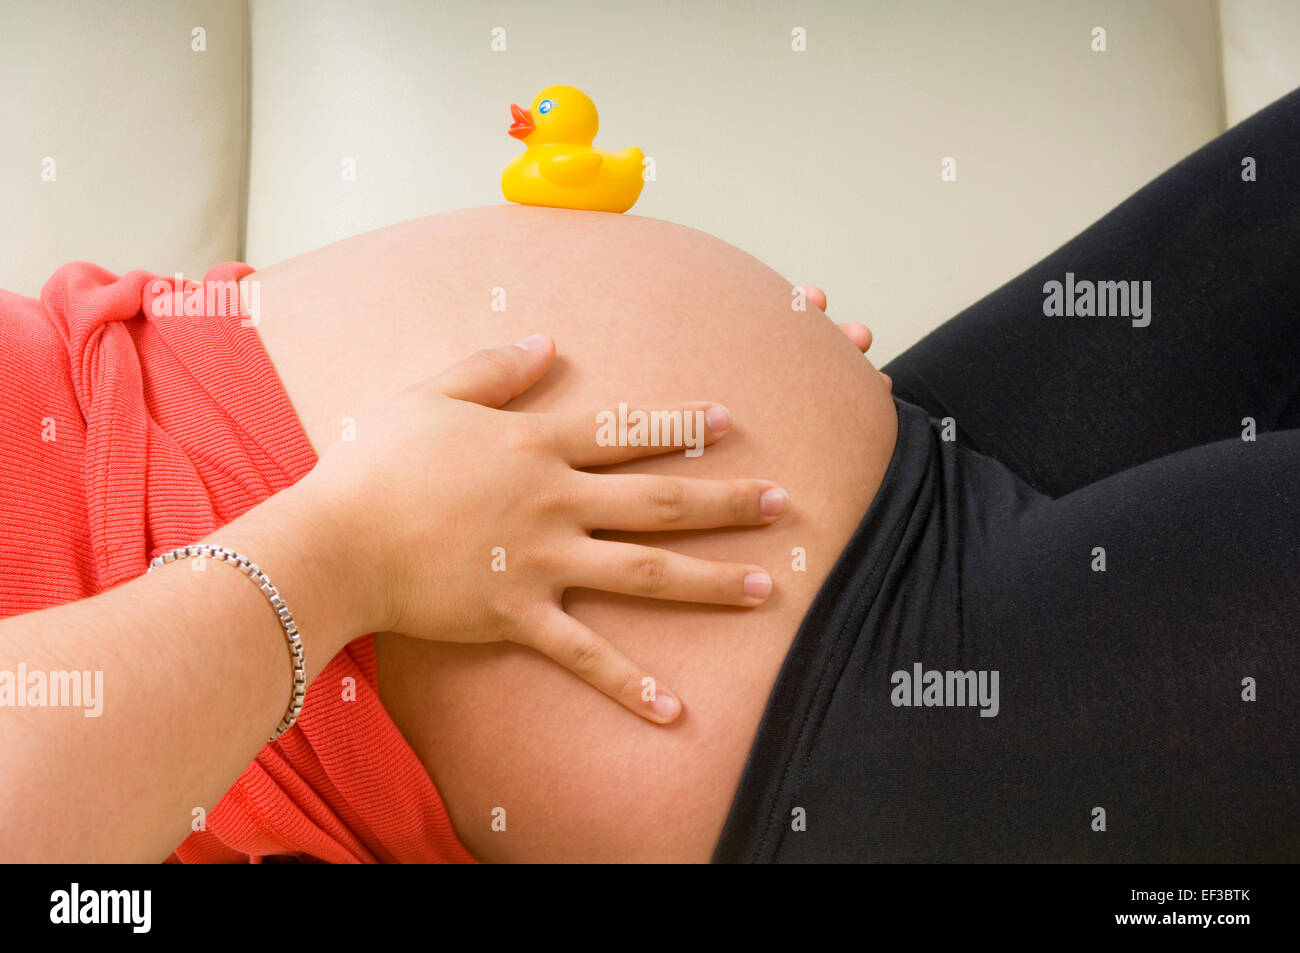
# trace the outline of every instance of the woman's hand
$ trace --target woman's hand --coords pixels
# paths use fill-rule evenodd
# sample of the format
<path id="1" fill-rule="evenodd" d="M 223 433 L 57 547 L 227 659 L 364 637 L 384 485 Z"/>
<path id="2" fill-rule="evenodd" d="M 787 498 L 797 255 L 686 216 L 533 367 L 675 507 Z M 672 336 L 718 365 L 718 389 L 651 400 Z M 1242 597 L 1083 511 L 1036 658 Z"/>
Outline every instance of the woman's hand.
<path id="1" fill-rule="evenodd" d="M 755 479 L 713 480 L 644 475 L 597 475 L 580 470 L 682 448 L 601 446 L 595 412 L 564 415 L 504 412 L 496 409 L 528 389 L 546 373 L 554 358 L 554 343 L 536 334 L 514 346 L 480 352 L 393 399 L 376 414 L 358 422 L 358 440 L 331 446 L 301 486 L 346 536 L 359 631 L 392 631 L 423 639 L 464 642 L 514 641 L 537 649 L 642 717 L 661 723 L 675 719 L 682 703 L 618 650 L 565 612 L 560 601 L 565 589 L 579 587 L 654 598 L 749 607 L 762 603 L 771 592 L 771 578 L 758 566 L 704 561 L 661 549 L 592 538 L 593 530 L 644 532 L 768 524 L 783 516 L 789 497 L 770 482 Z M 704 424 L 703 444 L 718 440 L 732 423 L 721 404 L 696 403 L 658 409 L 683 412 Z"/>
<path id="2" fill-rule="evenodd" d="M 873 339 L 872 332 L 866 326 L 856 322 L 839 324 L 840 328 L 860 350 L 864 355 L 872 345 Z M 824 312 L 827 310 L 827 298 L 825 292 L 817 286 L 799 286 L 807 299 Z M 892 389 L 892 379 L 882 371 L 878 371 L 888 386 Z"/>

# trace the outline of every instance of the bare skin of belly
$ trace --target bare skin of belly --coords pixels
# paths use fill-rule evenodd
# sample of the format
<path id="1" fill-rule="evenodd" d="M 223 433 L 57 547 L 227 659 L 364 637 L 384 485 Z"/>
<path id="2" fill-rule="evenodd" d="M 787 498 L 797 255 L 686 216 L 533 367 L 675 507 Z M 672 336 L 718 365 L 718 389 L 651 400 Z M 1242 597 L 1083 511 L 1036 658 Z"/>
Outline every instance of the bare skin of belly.
<path id="1" fill-rule="evenodd" d="M 721 400 L 736 418 L 730 435 L 696 459 L 675 453 L 611 469 L 699 476 L 746 476 L 777 481 L 791 493 L 791 512 L 774 526 L 638 538 L 692 555 L 761 564 L 773 575 L 774 595 L 757 610 L 704 607 L 573 590 L 565 598 L 571 612 L 672 686 L 684 701 L 684 714 L 670 727 L 656 727 L 632 715 L 532 650 L 505 644 L 468 646 L 422 642 L 389 633 L 377 635 L 381 698 L 445 799 L 457 833 L 474 856 L 487 861 L 708 861 L 716 844 L 772 685 L 809 604 L 879 488 L 895 445 L 897 418 L 886 384 L 843 335 L 819 310 L 792 311 L 791 283 L 741 251 L 696 230 L 632 216 L 499 205 L 444 214 L 365 234 L 261 270 L 260 335 L 317 453 L 342 435 L 347 422 L 479 348 L 503 345 L 540 330 L 555 337 L 558 365 L 511 409 L 573 411 L 682 400 Z M 806 571 L 793 571 L 795 548 L 806 552 Z M 492 829 L 496 808 L 504 809 L 505 831 Z"/>

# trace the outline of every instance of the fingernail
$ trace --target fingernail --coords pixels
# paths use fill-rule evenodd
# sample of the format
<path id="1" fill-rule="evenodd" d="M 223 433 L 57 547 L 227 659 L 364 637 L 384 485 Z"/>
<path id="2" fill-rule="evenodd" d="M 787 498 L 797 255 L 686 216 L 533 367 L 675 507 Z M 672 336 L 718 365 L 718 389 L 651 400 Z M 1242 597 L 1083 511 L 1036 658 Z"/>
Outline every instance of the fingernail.
<path id="1" fill-rule="evenodd" d="M 519 347 L 527 351 L 533 351 L 542 349 L 545 345 L 548 339 L 547 335 L 541 333 L 537 333 L 529 336 L 517 342 L 515 346 Z"/>
<path id="2" fill-rule="evenodd" d="M 755 598 L 764 598 L 769 595 L 772 585 L 770 577 L 764 572 L 749 572 L 744 579 L 744 590 L 746 595 Z"/>
<path id="3" fill-rule="evenodd" d="M 706 412 L 705 417 L 710 430 L 714 435 L 723 433 L 730 427 L 732 420 L 730 412 L 726 407 L 720 404 L 713 404 Z"/>
<path id="4" fill-rule="evenodd" d="M 659 692 L 651 703 L 651 707 L 655 714 L 661 717 L 668 718 L 675 717 L 680 710 L 681 706 L 678 700 L 670 694 Z"/>
<path id="5" fill-rule="evenodd" d="M 760 497 L 760 509 L 762 514 L 766 516 L 776 516 L 784 513 L 788 506 L 789 498 L 787 491 L 779 487 L 774 487 L 764 491 Z"/>

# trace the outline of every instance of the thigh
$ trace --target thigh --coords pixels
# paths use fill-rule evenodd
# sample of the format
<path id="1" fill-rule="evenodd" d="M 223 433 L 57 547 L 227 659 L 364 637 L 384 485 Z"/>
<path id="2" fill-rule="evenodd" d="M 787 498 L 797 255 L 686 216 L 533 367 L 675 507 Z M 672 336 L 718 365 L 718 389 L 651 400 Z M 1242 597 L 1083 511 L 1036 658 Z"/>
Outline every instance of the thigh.
<path id="1" fill-rule="evenodd" d="M 1010 735 L 1023 738 L 1024 752 L 1006 763 L 1028 793 L 1009 817 L 1018 831 L 1040 830 L 1044 843 L 1061 845 L 1065 856 L 1154 861 L 1300 858 L 1300 738 L 1293 701 L 1300 689 L 1300 526 L 1296 521 L 1300 431 L 1289 430 L 1251 441 L 1228 440 L 1167 456 L 1024 513 L 1019 530 L 991 549 L 979 570 L 984 590 L 977 625 L 1003 672 L 1003 697 L 1011 708 Z M 1100 805 L 1110 818 L 1106 839 L 1074 821 Z"/>
<path id="2" fill-rule="evenodd" d="M 1151 459 L 1237 434 L 1250 416 L 1260 431 L 1300 426 L 1300 269 L 1293 250 L 1300 232 L 1300 91 L 1295 92 L 1231 129 L 1154 180 L 1063 247 L 938 329 L 886 367 L 898 394 L 938 416 L 952 416 L 964 443 L 999 459 L 1041 492 L 1056 496 Z M 1111 281 L 1143 283 L 1150 324 L 1139 326 L 1125 316 L 1046 316 L 1046 283 L 1060 284 Z M 1242 180 L 1245 160 L 1254 162 L 1254 180 Z"/>
<path id="3" fill-rule="evenodd" d="M 384 634 L 377 638 L 381 698 L 437 785 L 463 843 L 487 860 L 708 860 L 717 839 L 772 684 L 807 607 L 876 492 L 893 449 L 896 415 L 886 387 L 847 340 L 825 317 L 790 312 L 790 283 L 740 251 L 696 231 L 628 216 L 516 207 L 467 210 L 366 235 L 262 271 L 262 337 L 313 442 L 319 448 L 375 402 L 476 349 L 546 330 L 558 341 L 559 365 L 515 407 L 567 411 L 679 399 L 718 399 L 734 412 L 738 425 L 727 438 L 695 460 L 674 454 L 622 468 L 704 476 L 745 474 L 776 480 L 791 492 L 792 514 L 771 528 L 693 533 L 655 541 L 691 555 L 756 562 L 773 574 L 775 595 L 757 611 L 701 607 L 571 591 L 565 602 L 576 616 L 668 680 L 685 701 L 685 715 L 669 728 L 654 727 L 629 714 L 538 654 L 514 647 L 437 645 Z M 505 809 L 506 831 L 492 829 L 495 808 Z"/>
<path id="4" fill-rule="evenodd" d="M 968 620 L 988 667 L 1001 669 L 1002 705 L 996 737 L 988 738 L 983 796 L 1003 799 L 985 815 L 1021 856 L 1157 862 L 1295 860 L 1300 856 L 1300 742 L 1293 701 L 1300 689 L 1300 531 L 1294 473 L 1300 464 L 1300 431 L 1290 430 L 1248 441 L 1228 440 L 1161 458 L 1053 501 L 1030 507 L 979 559 L 968 580 L 977 595 Z M 1104 809 L 1105 830 L 1094 830 L 1095 808 Z"/>
<path id="5" fill-rule="evenodd" d="M 807 830 L 782 836 L 773 859 L 799 862 L 828 857 L 891 862 L 1293 862 L 1300 858 L 1300 738 L 1294 702 L 1300 690 L 1300 541 L 1294 473 L 1300 462 L 1300 430 L 1267 435 L 1254 443 L 1221 442 L 1160 459 L 1055 500 L 998 498 L 990 489 L 967 502 L 984 534 L 967 534 L 962 561 L 959 622 L 954 626 L 864 631 L 855 649 L 856 663 L 840 678 L 789 803 L 775 814 L 806 811 Z"/>

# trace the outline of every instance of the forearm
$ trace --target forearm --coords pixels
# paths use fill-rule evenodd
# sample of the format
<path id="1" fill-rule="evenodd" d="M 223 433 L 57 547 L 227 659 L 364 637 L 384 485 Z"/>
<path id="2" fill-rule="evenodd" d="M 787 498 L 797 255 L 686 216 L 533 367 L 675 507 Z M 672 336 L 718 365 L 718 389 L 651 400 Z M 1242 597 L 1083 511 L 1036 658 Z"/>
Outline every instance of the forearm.
<path id="1" fill-rule="evenodd" d="M 7 861 L 161 861 L 190 832 L 194 808 L 211 809 L 266 741 L 288 705 L 293 672 L 283 632 L 266 597 L 251 580 L 232 567 L 207 559 L 201 571 L 183 559 L 93 598 L 0 621 L 0 673 L 67 671 L 102 673 L 102 710 L 95 718 L 87 708 L 0 707 L 0 857 Z M 234 549 L 255 560 L 280 591 L 301 630 L 310 681 L 349 639 L 361 634 L 347 597 L 339 539 L 300 485 L 272 498 L 205 540 Z"/>

